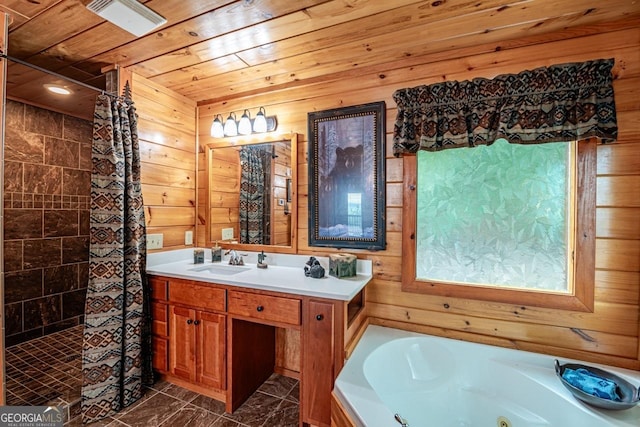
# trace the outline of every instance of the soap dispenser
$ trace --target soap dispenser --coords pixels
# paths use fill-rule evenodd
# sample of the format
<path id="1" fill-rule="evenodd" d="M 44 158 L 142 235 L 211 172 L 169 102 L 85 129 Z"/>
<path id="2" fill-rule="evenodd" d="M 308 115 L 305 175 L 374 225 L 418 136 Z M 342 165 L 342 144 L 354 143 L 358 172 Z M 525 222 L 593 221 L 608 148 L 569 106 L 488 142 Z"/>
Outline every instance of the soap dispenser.
<path id="1" fill-rule="evenodd" d="M 257 267 L 259 268 L 266 269 L 268 266 L 266 262 L 264 262 L 264 259 L 268 256 L 264 254 L 264 251 L 263 251 L 259 254 L 258 255 L 258 260 Z"/>
<path id="2" fill-rule="evenodd" d="M 211 249 L 211 254 L 212 262 L 221 262 L 222 260 L 222 248 L 218 246 L 218 242 L 216 240 L 215 245 L 216 246 Z"/>

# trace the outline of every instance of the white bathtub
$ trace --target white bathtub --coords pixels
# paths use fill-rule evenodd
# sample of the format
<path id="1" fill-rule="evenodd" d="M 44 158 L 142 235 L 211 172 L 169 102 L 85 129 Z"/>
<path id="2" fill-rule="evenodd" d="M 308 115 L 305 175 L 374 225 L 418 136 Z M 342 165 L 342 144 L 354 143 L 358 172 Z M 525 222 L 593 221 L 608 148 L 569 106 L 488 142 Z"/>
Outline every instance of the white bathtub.
<path id="1" fill-rule="evenodd" d="M 376 326 L 369 326 L 336 380 L 335 392 L 356 425 L 370 427 L 401 427 L 393 415 L 398 414 L 405 419 L 410 427 L 487 427 L 496 426 L 529 427 L 548 426 L 567 427 L 640 426 L 640 406 L 621 411 L 611 411 L 594 408 L 576 400 L 557 378 L 554 368 L 555 357 L 551 356 L 425 335 Z M 636 386 L 640 385 L 640 372 L 586 363 L 616 373 Z M 558 357 L 561 364 L 575 361 Z"/>

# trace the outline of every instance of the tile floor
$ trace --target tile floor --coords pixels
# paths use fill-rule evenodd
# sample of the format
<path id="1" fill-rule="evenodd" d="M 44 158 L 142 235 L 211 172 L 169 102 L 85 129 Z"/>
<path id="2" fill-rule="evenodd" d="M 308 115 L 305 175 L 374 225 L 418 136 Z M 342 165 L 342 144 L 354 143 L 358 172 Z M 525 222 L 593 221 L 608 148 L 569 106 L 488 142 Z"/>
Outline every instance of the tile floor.
<path id="1" fill-rule="evenodd" d="M 112 417 L 89 425 L 97 427 L 109 426 L 114 427 L 190 426 L 199 427 L 298 427 L 299 413 L 299 385 L 297 380 L 274 374 L 233 414 L 225 414 L 223 403 L 160 380 L 148 389 L 142 399 Z M 81 382 L 81 363 L 82 325 L 70 329 L 7 348 L 6 353 L 7 388 L 7 405 L 53 405 L 66 407 L 68 420 L 65 426 L 78 427 L 83 425 L 79 413 L 79 405 Z"/>

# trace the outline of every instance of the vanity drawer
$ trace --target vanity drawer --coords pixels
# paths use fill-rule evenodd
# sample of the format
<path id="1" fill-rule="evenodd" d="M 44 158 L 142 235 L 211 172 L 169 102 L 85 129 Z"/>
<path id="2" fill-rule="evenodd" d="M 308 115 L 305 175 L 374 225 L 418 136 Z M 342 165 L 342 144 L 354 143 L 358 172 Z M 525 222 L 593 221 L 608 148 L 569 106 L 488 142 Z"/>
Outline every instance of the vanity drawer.
<path id="1" fill-rule="evenodd" d="M 296 325 L 300 325 L 300 308 L 301 304 L 300 300 L 291 298 L 279 297 L 236 291 L 229 291 L 228 296 L 228 312 L 232 314 L 271 321 Z"/>
<path id="2" fill-rule="evenodd" d="M 225 289 L 219 288 L 212 286 L 200 284 L 188 281 L 171 280 L 169 286 L 169 299 L 170 303 L 177 303 L 199 308 L 221 311 L 225 311 L 225 301 L 226 293 Z"/>

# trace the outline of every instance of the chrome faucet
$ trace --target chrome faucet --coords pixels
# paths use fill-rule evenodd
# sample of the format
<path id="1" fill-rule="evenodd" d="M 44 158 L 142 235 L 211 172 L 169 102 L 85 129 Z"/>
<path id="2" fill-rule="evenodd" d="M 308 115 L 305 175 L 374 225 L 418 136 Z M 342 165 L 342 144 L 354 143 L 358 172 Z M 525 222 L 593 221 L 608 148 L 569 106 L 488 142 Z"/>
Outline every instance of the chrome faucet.
<path id="1" fill-rule="evenodd" d="M 239 256 L 236 250 L 232 250 L 230 251 L 226 252 L 230 254 L 229 263 L 229 265 L 244 265 L 243 257 L 240 254 Z"/>

